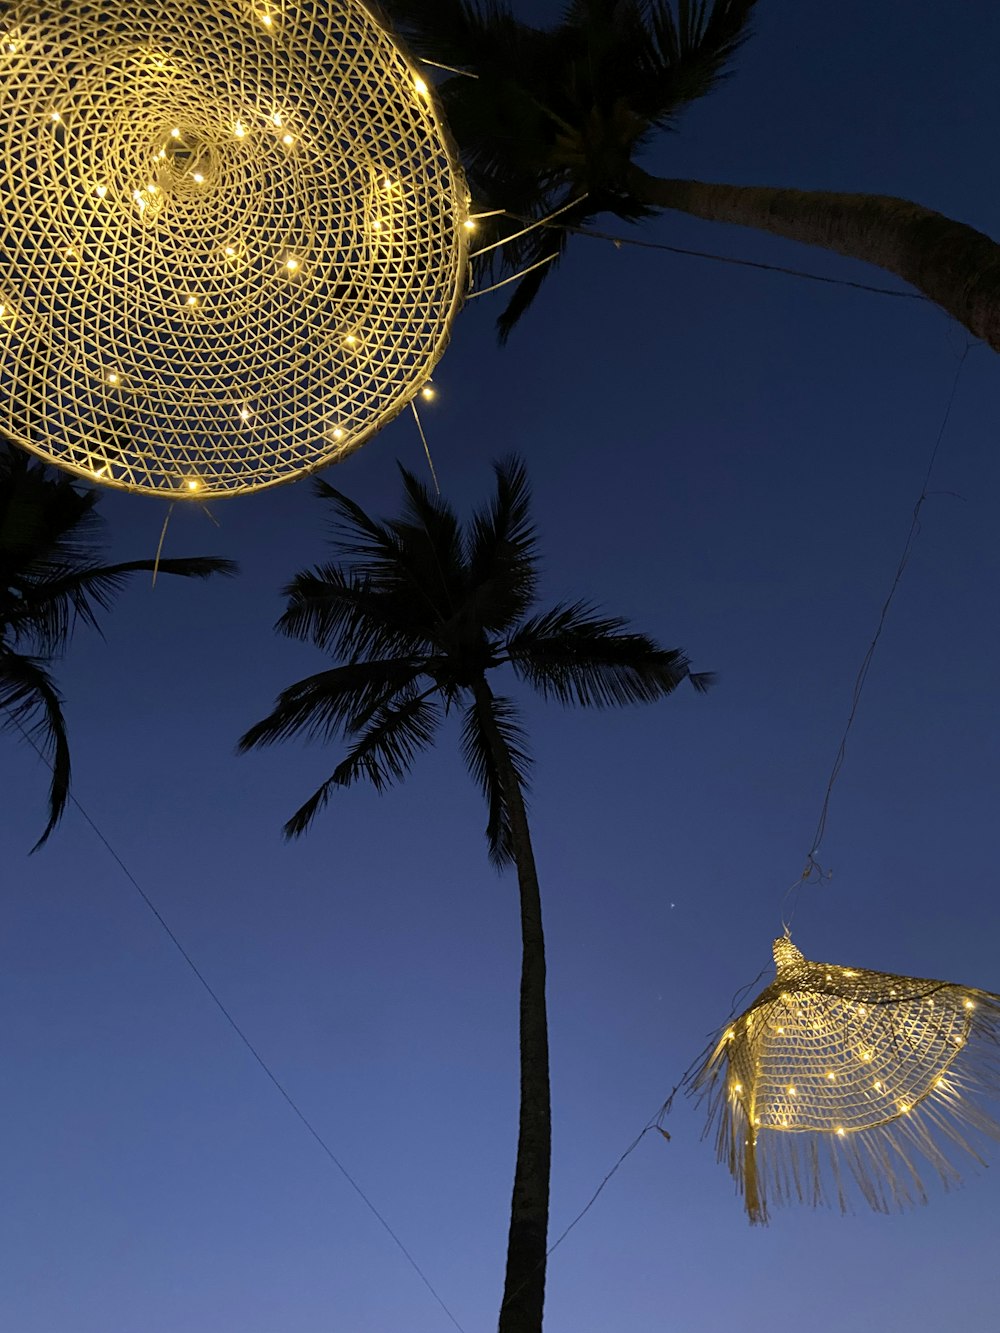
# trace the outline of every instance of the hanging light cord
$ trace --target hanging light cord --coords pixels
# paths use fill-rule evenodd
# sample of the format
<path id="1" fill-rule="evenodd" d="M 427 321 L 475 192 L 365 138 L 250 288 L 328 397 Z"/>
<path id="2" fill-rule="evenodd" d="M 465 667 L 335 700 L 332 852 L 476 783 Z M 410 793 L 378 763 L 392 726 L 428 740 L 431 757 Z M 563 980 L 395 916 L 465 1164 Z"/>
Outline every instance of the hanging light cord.
<path id="1" fill-rule="evenodd" d="M 921 529 L 920 516 L 923 506 L 929 495 L 929 484 L 950 417 L 963 370 L 973 342 L 968 339 L 956 369 L 940 425 L 928 461 L 919 495 L 913 507 L 911 521 L 888 593 L 882 605 L 875 631 L 862 660 L 853 687 L 849 712 L 826 787 L 816 827 L 802 873 L 782 897 L 782 923 L 785 934 L 789 935 L 799 890 L 806 883 L 828 882 L 831 872 L 825 872 L 817 859 L 817 854 L 824 839 L 833 789 L 845 760 L 848 740 L 855 721 L 872 662 L 892 604 Z M 792 902 L 787 918 L 784 914 L 785 904 L 791 896 Z"/>
<path id="2" fill-rule="evenodd" d="M 466 1332 L 432 1284 L 416 1260 L 389 1223 L 301 1109 L 236 1020 L 149 896 L 101 829 L 75 796 L 70 793 L 70 801 L 115 862 L 232 1030 L 288 1106 L 330 1161 L 334 1165 L 388 1235 L 459 1333 Z M 17 717 L 7 709 L 14 724 L 45 765 L 51 769 L 50 761 Z"/>

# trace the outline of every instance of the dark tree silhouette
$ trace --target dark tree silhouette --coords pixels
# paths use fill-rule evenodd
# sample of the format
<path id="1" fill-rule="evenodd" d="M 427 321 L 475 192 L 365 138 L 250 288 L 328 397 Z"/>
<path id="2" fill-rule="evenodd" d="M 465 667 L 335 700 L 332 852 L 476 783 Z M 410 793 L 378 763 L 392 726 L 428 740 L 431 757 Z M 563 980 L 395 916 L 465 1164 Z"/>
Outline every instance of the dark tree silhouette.
<path id="1" fill-rule="evenodd" d="M 682 111 L 718 86 L 747 37 L 756 0 L 570 0 L 559 23 L 545 31 L 516 20 L 505 0 L 382 0 L 382 7 L 418 55 L 471 71 L 478 77 L 447 76 L 437 90 L 459 148 L 477 204 L 537 220 L 570 203 L 558 221 L 494 252 L 485 267 L 510 274 L 549 259 L 520 282 L 497 324 L 504 339 L 533 299 L 577 228 L 606 213 L 632 223 L 664 210 L 676 210 L 709 220 L 748 226 L 874 264 L 911 284 L 993 348 L 1000 351 L 1000 247 L 988 236 L 916 203 L 890 196 L 711 183 L 651 176 L 640 165 L 641 152 L 657 134 L 674 131 Z M 493 222 L 497 236 L 518 228 Z"/>
<path id="2" fill-rule="evenodd" d="M 565 603 L 537 612 L 538 555 L 524 467 L 515 459 L 496 465 L 496 495 L 464 528 L 452 508 L 403 470 L 405 508 L 397 519 L 379 522 L 322 480 L 315 487 L 340 524 L 334 552 L 343 559 L 298 574 L 287 588 L 288 607 L 276 625 L 281 634 L 315 644 L 337 664 L 283 690 L 271 714 L 249 730 L 239 743 L 242 751 L 301 735 L 324 742 L 343 737 L 349 748 L 330 776 L 284 826 L 287 837 L 302 834 L 333 792 L 362 778 L 381 791 L 408 773 L 417 753 L 431 745 L 445 711 L 460 712 L 462 754 L 488 805 L 487 842 L 495 865 L 515 867 L 520 895 L 522 962 L 520 997 L 520 1117 L 503 1301 L 499 1324 L 501 1333 L 539 1333 L 542 1323 L 548 1214 L 551 1127 L 544 943 L 539 888 L 524 799 L 529 763 L 527 743 L 512 700 L 494 693 L 487 677 L 503 667 L 550 700 L 593 707 L 650 703 L 668 695 L 685 680 L 703 692 L 711 676 L 690 673 L 688 659 L 582 603 Z"/>
<path id="3" fill-rule="evenodd" d="M 96 511 L 98 491 L 80 488 L 66 475 L 34 461 L 13 444 L 0 440 L 0 725 L 29 734 L 51 764 L 48 821 L 33 850 L 44 844 L 64 812 L 70 791 L 70 754 L 61 697 L 51 674 L 52 663 L 63 654 L 79 621 L 97 629 L 99 612 L 108 610 L 131 573 L 153 570 L 155 561 L 143 560 L 108 565 L 102 563 L 101 520 Z M 233 563 L 212 556 L 159 560 L 159 573 L 196 578 L 236 572 Z"/>

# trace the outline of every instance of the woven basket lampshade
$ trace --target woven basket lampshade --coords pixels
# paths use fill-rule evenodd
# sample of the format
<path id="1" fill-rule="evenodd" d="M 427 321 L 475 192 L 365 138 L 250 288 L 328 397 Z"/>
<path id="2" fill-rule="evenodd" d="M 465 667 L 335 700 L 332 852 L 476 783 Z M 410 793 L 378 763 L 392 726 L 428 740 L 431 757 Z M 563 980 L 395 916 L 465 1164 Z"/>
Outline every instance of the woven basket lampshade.
<path id="1" fill-rule="evenodd" d="M 246 493 L 306 474 L 361 446 L 418 394 L 446 346 L 467 273 L 467 190 L 426 84 L 379 22 L 356 0 L 23 0 L 0 9 L 0 172 L 0 430 L 48 462 L 121 489 L 194 499 Z"/>
<path id="2" fill-rule="evenodd" d="M 959 1147 L 977 1157 L 976 1140 L 983 1134 L 1000 1138 L 999 1127 L 981 1104 L 982 1098 L 1000 1096 L 997 1034 L 1000 1029 L 1000 996 L 954 984 L 808 961 L 787 937 L 774 942 L 775 979 L 725 1031 L 691 1086 L 707 1098 L 719 1156 L 735 1177 L 751 1221 L 766 1222 L 768 1205 L 796 1200 L 815 1205 L 832 1199 L 846 1209 L 852 1180 L 866 1203 L 879 1212 L 926 1200 L 919 1170 L 928 1165 L 947 1183 L 958 1180 L 948 1152 Z"/>

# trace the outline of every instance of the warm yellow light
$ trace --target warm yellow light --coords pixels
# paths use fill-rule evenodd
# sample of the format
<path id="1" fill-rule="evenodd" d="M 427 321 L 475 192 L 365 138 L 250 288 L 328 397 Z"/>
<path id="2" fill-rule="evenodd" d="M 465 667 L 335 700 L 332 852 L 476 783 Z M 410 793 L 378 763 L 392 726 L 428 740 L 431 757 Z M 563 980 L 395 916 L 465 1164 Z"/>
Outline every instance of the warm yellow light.
<path id="1" fill-rule="evenodd" d="M 900 1112 L 904 1114 L 910 1112 L 910 1105 L 904 1102 L 899 1102 L 898 1105 Z"/>
<path id="2" fill-rule="evenodd" d="M 844 1137 L 846 1132 L 841 1126 L 836 1129 L 836 1134 L 840 1137 Z"/>
<path id="3" fill-rule="evenodd" d="M 99 198 L 104 198 L 108 191 L 108 187 L 103 184 L 99 184 L 96 188 L 96 193 Z"/>
<path id="4" fill-rule="evenodd" d="M 204 182 L 204 178 L 203 174 L 199 173 L 193 173 L 193 179 L 196 183 L 201 184 Z"/>
<path id="5" fill-rule="evenodd" d="M 61 123 L 61 115 L 57 112 L 53 112 L 51 115 L 51 121 L 56 124 Z"/>
<path id="6" fill-rule="evenodd" d="M 971 1010 L 975 1007 L 974 1003 L 970 1000 L 966 999 L 964 1002 L 964 1008 L 967 1010 Z"/>
<path id="7" fill-rule="evenodd" d="M 421 396 L 428 401 L 432 401 L 436 396 L 436 389 L 430 384 L 426 384 L 421 390 Z"/>
<path id="8" fill-rule="evenodd" d="M 170 132 L 171 138 L 176 140 L 180 139 L 181 135 L 181 130 L 177 127 L 173 127 Z"/>
<path id="9" fill-rule="evenodd" d="M 383 179 L 383 186 L 386 191 L 394 190 L 396 182 L 388 176 Z"/>
<path id="10" fill-rule="evenodd" d="M 345 343 L 349 346 L 354 346 L 357 341 L 356 337 L 352 334 L 348 334 L 345 338 Z"/>
<path id="11" fill-rule="evenodd" d="M 285 266 L 288 271 L 293 272 L 297 271 L 300 266 L 300 261 L 292 256 L 286 262 Z"/>
<path id="12" fill-rule="evenodd" d="M 789 1095 L 794 1096 L 796 1095 L 796 1088 L 790 1085 L 786 1088 Z"/>
<path id="13" fill-rule="evenodd" d="M 225 254 L 229 257 L 235 256 L 236 252 L 235 248 L 230 245 L 225 247 Z"/>
<path id="14" fill-rule="evenodd" d="M 276 128 L 281 128 L 283 124 L 283 120 L 279 112 L 275 112 L 272 116 L 272 122 Z"/>
<path id="15" fill-rule="evenodd" d="M 466 230 L 471 231 L 475 229 L 475 222 L 470 219 L 466 219 L 463 224 L 463 226 Z"/>
<path id="16" fill-rule="evenodd" d="M 273 23 L 273 18 L 269 15 L 266 14 L 262 16 L 261 21 L 264 26 L 270 28 Z"/>
<path id="17" fill-rule="evenodd" d="M 827 1071 L 826 1078 L 830 1081 L 835 1081 L 835 1074 L 831 1071 Z"/>
<path id="18" fill-rule="evenodd" d="M 186 302 L 187 306 L 192 307 L 197 306 L 197 297 L 191 293 L 187 298 Z"/>
<path id="19" fill-rule="evenodd" d="M 289 133 L 287 133 L 282 136 L 282 142 L 287 146 L 291 146 L 294 142 L 294 137 Z"/>
<path id="20" fill-rule="evenodd" d="M 414 82 L 414 87 L 417 94 L 422 96 L 427 94 L 429 88 L 423 78 L 417 77 Z"/>
<path id="21" fill-rule="evenodd" d="M 249 420 L 250 416 L 250 410 L 246 407 L 240 408 L 240 416 L 243 421 Z"/>
<path id="22" fill-rule="evenodd" d="M 197 479 L 190 479 L 186 482 L 186 486 L 189 491 L 197 491 L 201 485 Z"/>
<path id="23" fill-rule="evenodd" d="M 883 1085 L 881 1081 L 875 1081 L 873 1084 L 874 1088 L 879 1091 L 882 1091 Z"/>
<path id="24" fill-rule="evenodd" d="M 111 371 L 107 377 L 109 383 L 114 385 L 118 383 L 119 377 L 117 373 Z"/>
<path id="25" fill-rule="evenodd" d="M 737 1094 L 742 1093 L 743 1089 L 743 1085 L 738 1083 L 733 1086 L 733 1092 Z"/>
<path id="26" fill-rule="evenodd" d="M 334 439 L 338 440 L 342 439 L 345 433 L 343 429 L 338 426 L 333 429 L 332 434 Z"/>
<path id="27" fill-rule="evenodd" d="M 779 1026 L 776 1030 L 776 1031 L 778 1035 L 783 1035 L 784 1033 L 784 1028 Z"/>
<path id="28" fill-rule="evenodd" d="M 235 137 L 240 138 L 245 137 L 246 131 L 241 121 L 236 121 L 234 127 L 234 133 Z"/>

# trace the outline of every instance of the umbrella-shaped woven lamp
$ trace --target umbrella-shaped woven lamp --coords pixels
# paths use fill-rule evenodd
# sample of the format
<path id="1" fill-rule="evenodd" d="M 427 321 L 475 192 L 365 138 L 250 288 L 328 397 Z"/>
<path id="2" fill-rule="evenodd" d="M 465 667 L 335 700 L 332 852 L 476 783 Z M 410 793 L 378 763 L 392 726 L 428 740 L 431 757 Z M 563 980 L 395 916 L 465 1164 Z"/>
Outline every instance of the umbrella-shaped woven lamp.
<path id="1" fill-rule="evenodd" d="M 925 1199 L 919 1168 L 928 1163 L 947 1183 L 958 1179 L 947 1152 L 956 1147 L 976 1155 L 974 1137 L 981 1132 L 1000 1138 L 1000 1127 L 982 1107 L 979 1098 L 1000 1096 L 1000 996 L 955 984 L 808 961 L 787 937 L 774 942 L 775 980 L 728 1027 L 690 1086 L 707 1097 L 719 1155 L 735 1177 L 751 1221 L 766 1222 L 768 1204 L 797 1200 L 816 1205 L 833 1196 L 844 1209 L 851 1177 L 870 1207 L 883 1212 Z"/>
<path id="2" fill-rule="evenodd" d="M 379 22 L 354 0 L 27 0 L 4 7 L 0 22 L 0 148 L 0 429 L 47 461 L 122 489 L 196 498 L 244 493 L 300 476 L 360 446 L 415 397 L 445 348 L 466 277 L 467 191 L 426 84 Z"/>

